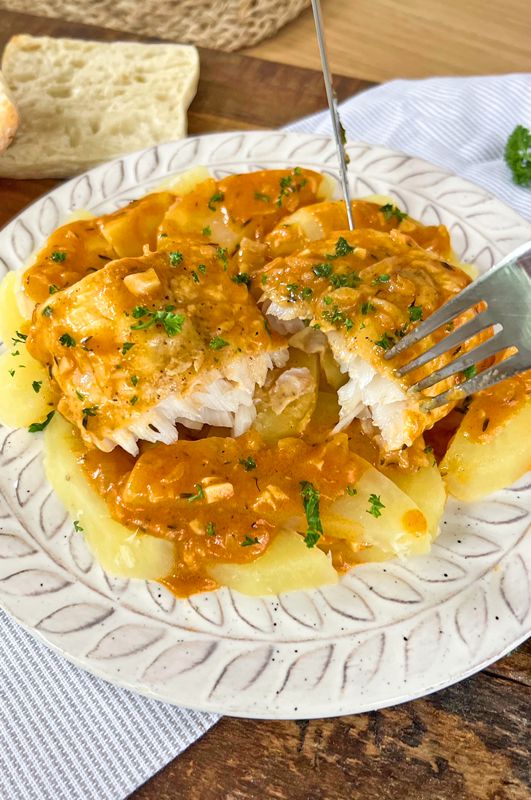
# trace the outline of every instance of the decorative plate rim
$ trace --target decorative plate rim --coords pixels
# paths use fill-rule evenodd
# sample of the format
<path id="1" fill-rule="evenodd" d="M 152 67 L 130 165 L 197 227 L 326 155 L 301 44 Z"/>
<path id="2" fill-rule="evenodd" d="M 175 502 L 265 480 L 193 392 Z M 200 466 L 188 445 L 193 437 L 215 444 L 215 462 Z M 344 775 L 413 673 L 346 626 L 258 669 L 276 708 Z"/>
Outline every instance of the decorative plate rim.
<path id="1" fill-rule="evenodd" d="M 292 593 L 275 598 L 249 598 L 224 589 L 178 602 L 154 583 L 106 578 L 67 521 L 64 512 L 43 478 L 39 442 L 24 431 L 0 430 L 0 605 L 32 634 L 73 663 L 95 675 L 152 698 L 205 711 L 256 718 L 314 718 L 362 712 L 400 703 L 437 691 L 482 669 L 523 641 L 529 635 L 531 544 L 525 535 L 531 504 L 531 484 L 528 479 L 473 506 L 450 502 L 445 521 L 448 526 L 426 558 L 357 567 L 336 587 Z M 67 181 L 36 200 L 0 230 L 0 268 L 12 269 L 25 263 L 35 248 L 71 211 L 84 207 L 109 210 L 153 188 L 169 176 L 201 164 L 218 174 L 243 169 L 299 164 L 336 174 L 334 145 L 327 136 L 262 131 L 215 133 L 162 144 L 108 162 Z M 460 253 L 484 267 L 531 235 L 531 225 L 488 192 L 435 165 L 400 152 L 361 142 L 348 142 L 352 195 L 391 193 L 411 214 L 431 224 L 445 220 Z"/>

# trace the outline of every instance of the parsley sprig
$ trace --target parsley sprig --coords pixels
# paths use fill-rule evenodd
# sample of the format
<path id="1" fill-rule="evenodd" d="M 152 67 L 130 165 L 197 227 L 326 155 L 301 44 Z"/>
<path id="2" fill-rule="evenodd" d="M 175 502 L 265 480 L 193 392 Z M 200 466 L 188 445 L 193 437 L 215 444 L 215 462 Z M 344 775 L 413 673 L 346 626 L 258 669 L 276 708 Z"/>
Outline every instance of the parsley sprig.
<path id="1" fill-rule="evenodd" d="M 369 508 L 365 511 L 376 518 L 382 517 L 381 510 L 386 507 L 381 501 L 380 496 L 375 494 L 370 494 L 369 499 Z"/>
<path id="2" fill-rule="evenodd" d="M 301 495 L 307 522 L 307 529 L 304 540 L 308 548 L 313 548 L 316 544 L 323 533 L 322 523 L 320 517 L 320 494 L 319 490 L 315 488 L 311 482 L 301 480 L 300 485 Z"/>
<path id="3" fill-rule="evenodd" d="M 141 320 L 136 324 L 131 326 L 131 330 L 146 330 L 157 324 L 162 325 L 167 335 L 172 337 L 181 332 L 185 319 L 184 314 L 174 314 L 175 306 L 169 305 L 162 310 L 156 311 L 151 311 L 144 307 L 138 306 L 133 309 L 132 314 L 133 318 Z"/>
<path id="4" fill-rule="evenodd" d="M 383 213 L 385 221 L 388 221 L 394 216 L 399 223 L 408 216 L 406 212 L 401 211 L 398 207 L 391 203 L 381 206 L 379 210 Z"/>
<path id="5" fill-rule="evenodd" d="M 505 160 L 511 171 L 513 176 L 513 181 L 517 184 L 524 187 L 531 185 L 531 131 L 522 125 L 518 125 L 509 136 L 505 148 L 504 154 Z"/>

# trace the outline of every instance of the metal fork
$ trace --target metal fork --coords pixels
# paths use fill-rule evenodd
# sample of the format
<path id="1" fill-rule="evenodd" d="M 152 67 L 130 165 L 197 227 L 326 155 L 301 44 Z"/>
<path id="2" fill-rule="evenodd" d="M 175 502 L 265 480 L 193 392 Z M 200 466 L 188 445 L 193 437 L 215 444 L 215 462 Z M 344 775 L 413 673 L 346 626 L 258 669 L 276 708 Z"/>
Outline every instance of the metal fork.
<path id="1" fill-rule="evenodd" d="M 442 405 L 455 398 L 456 387 L 463 396 L 472 394 L 531 368 L 531 240 L 513 251 L 499 263 L 442 306 L 385 353 L 385 359 L 392 359 L 442 326 L 447 325 L 456 317 L 479 303 L 486 304 L 486 308 L 420 355 L 396 370 L 401 377 L 465 342 L 490 327 L 495 327 L 495 332 L 490 338 L 413 385 L 412 390 L 422 391 L 444 379 L 473 366 L 507 348 L 517 348 L 517 352 L 500 362 L 478 373 L 452 388 L 426 400 L 424 407 L 428 410 Z"/>

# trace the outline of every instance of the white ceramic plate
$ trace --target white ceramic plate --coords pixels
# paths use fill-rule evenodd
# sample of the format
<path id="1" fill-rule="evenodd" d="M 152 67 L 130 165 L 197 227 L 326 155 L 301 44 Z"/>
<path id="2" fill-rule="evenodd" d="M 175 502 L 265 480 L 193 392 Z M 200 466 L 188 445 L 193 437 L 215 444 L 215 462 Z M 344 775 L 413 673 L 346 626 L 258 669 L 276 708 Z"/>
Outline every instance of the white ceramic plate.
<path id="1" fill-rule="evenodd" d="M 150 696 L 176 704 L 241 716 L 276 718 L 307 718 L 362 712 L 412 699 L 457 681 L 486 666 L 522 641 L 529 631 L 531 543 L 526 535 L 531 507 L 531 477 L 475 505 L 448 504 L 442 532 L 429 557 L 357 567 L 335 587 L 262 599 L 246 597 L 225 589 L 179 601 L 155 583 L 108 578 L 97 565 L 46 482 L 41 465 L 41 438 L 21 430 L 0 429 L 0 604 L 23 626 L 75 663 L 105 679 Z M 193 165 L 204 164 L 217 178 L 233 172 L 299 165 L 335 174 L 335 150 L 325 137 L 278 133 L 222 133 L 170 143 L 119 159 L 66 183 L 25 210 L 0 233 L 0 270 L 19 269 L 71 211 L 81 208 L 98 213 L 112 211 Z M 401 207 L 427 224 L 442 223 L 449 227 L 458 256 L 485 269 L 531 235 L 531 226 L 485 191 L 418 159 L 362 143 L 349 146 L 352 195 L 391 194 Z"/>

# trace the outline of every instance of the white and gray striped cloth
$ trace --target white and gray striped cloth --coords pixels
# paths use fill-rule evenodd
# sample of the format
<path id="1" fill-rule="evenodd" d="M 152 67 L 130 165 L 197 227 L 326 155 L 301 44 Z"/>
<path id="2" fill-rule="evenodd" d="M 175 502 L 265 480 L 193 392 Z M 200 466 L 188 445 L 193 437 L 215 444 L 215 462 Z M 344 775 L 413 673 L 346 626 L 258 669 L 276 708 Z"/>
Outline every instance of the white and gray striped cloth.
<path id="1" fill-rule="evenodd" d="M 155 773 L 213 725 L 218 718 L 158 703 L 115 687 L 80 670 L 40 644 L 4 614 L 0 612 L 0 800 L 121 800 Z M 349 138 L 389 146 L 423 158 L 450 169 L 490 190 L 525 216 L 531 219 L 531 190 L 515 187 L 502 157 L 505 140 L 517 123 L 531 128 L 531 75 L 515 75 L 489 78 L 437 79 L 422 81 L 396 81 L 364 93 L 342 104 L 341 113 Z M 330 133 L 329 119 L 325 112 L 290 126 L 291 130 Z"/>

